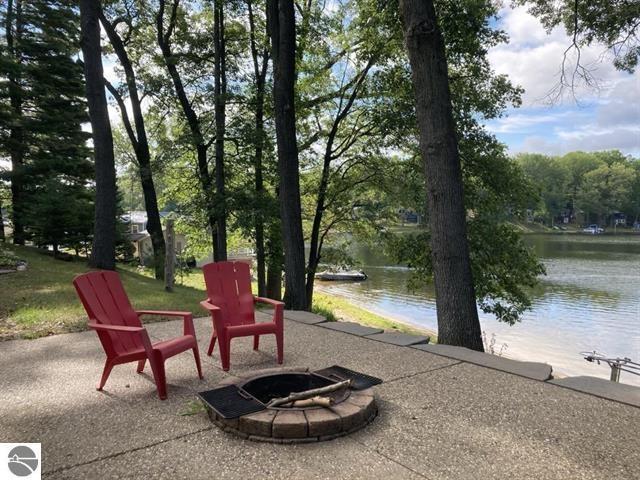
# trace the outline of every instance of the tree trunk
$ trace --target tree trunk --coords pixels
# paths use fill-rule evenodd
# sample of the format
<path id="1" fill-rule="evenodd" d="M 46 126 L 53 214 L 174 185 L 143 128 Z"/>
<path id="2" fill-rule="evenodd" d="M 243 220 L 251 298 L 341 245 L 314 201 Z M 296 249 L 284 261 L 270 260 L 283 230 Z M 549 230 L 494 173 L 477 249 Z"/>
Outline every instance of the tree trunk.
<path id="1" fill-rule="evenodd" d="M 227 92 L 226 69 L 226 48 L 223 0 L 214 0 L 214 57 L 215 65 L 214 86 L 215 108 L 215 128 L 216 132 L 215 147 L 215 178 L 216 188 L 215 199 L 217 234 L 216 239 L 217 248 L 213 251 L 215 261 L 227 261 L 226 230 L 226 206 L 224 160 L 224 153 L 226 122 L 226 98 Z"/>
<path id="2" fill-rule="evenodd" d="M 326 206 L 326 197 L 329 185 L 331 162 L 337 158 L 334 149 L 334 144 L 342 122 L 347 118 L 357 98 L 361 87 L 374 63 L 374 55 L 359 74 L 356 82 L 346 102 L 343 107 L 344 94 L 340 97 L 339 108 L 334 119 L 326 141 L 321 178 L 318 190 L 315 213 L 312 225 L 307 268 L 306 285 L 307 301 L 310 307 L 312 306 L 315 275 L 321 257 L 322 243 L 320 232 L 323 217 Z"/>
<path id="3" fill-rule="evenodd" d="M 101 14 L 100 20 L 108 36 L 125 74 L 135 128 L 135 135 L 130 127 L 127 131 L 136 156 L 147 216 L 147 230 L 150 236 L 153 250 L 155 279 L 164 279 L 164 269 L 166 248 L 159 211 L 156 192 L 152 174 L 150 150 L 140 100 L 137 89 L 135 73 L 124 44 L 113 25 Z M 123 102 L 119 101 L 123 121 L 128 124 L 128 115 Z"/>
<path id="4" fill-rule="evenodd" d="M 25 214 L 23 177 L 24 155 L 24 130 L 22 126 L 22 102 L 19 73 L 16 75 L 8 73 L 10 104 L 13 118 L 9 131 L 9 152 L 12 166 L 11 179 L 13 238 L 13 243 L 19 245 L 25 245 L 25 234 L 23 220 Z M 13 0 L 8 0 L 5 30 L 7 51 L 13 56 L 17 63 L 21 63 L 20 43 L 23 30 L 22 5 L 22 0 L 15 0 L 15 8 Z M 13 32 L 14 14 L 15 12 L 15 38 Z"/>
<path id="5" fill-rule="evenodd" d="M 87 100 L 91 125 L 95 160 L 96 184 L 95 216 L 93 246 L 89 264 L 95 268 L 111 270 L 115 269 L 116 204 L 116 179 L 113 148 L 113 141 L 106 100 L 101 52 L 99 18 L 101 9 L 99 0 L 80 0 L 81 24 L 81 45 L 83 54 Z"/>
<path id="6" fill-rule="evenodd" d="M 0 242 L 5 242 L 6 237 L 5 239 L 4 222 L 4 218 L 2 212 L 2 199 L 0 196 Z"/>
<path id="7" fill-rule="evenodd" d="M 336 133 L 332 130 L 328 140 L 324 158 L 323 167 L 316 205 L 315 213 L 312 225 L 307 268 L 306 285 L 306 290 L 307 300 L 310 307 L 312 306 L 315 275 L 320 259 L 320 250 L 319 246 L 320 232 L 325 205 L 325 201 L 329 178 L 329 170 L 331 158 L 330 156 L 331 146 Z"/>
<path id="8" fill-rule="evenodd" d="M 267 297 L 276 300 L 280 301 L 282 298 L 282 267 L 270 265 L 267 270 L 266 287 L 266 293 Z"/>
<path id="9" fill-rule="evenodd" d="M 461 168 L 451 101 L 445 47 L 432 0 L 401 0 L 400 5 L 416 100 L 416 112 L 419 131 L 420 148 L 425 174 L 431 236 L 432 260 L 436 293 L 439 343 L 462 346 L 483 352 L 480 324 L 478 317 L 467 237 Z"/>
<path id="10" fill-rule="evenodd" d="M 165 260 L 165 289 L 168 293 L 173 291 L 175 279 L 175 239 L 173 219 L 168 219 L 166 223 L 167 245 Z"/>
<path id="11" fill-rule="evenodd" d="M 297 147 L 294 92 L 295 74 L 295 16 L 293 0 L 268 0 L 268 11 L 274 63 L 274 112 L 276 131 L 278 158 L 278 170 L 280 179 L 279 194 L 285 258 L 285 304 L 289 309 L 306 310 L 310 307 L 307 302 L 305 283 L 305 271 L 304 240 L 302 228 L 299 177 L 299 164 Z"/>
<path id="12" fill-rule="evenodd" d="M 282 295 L 282 267 L 284 262 L 282 248 L 282 235 L 280 222 L 272 221 L 268 226 L 267 231 L 266 254 L 267 273 L 266 278 L 266 297 L 281 301 Z"/>
<path id="13" fill-rule="evenodd" d="M 262 55 L 262 66 L 259 65 L 259 56 L 256 41 L 256 31 L 252 5 L 252 0 L 247 0 L 250 31 L 250 48 L 252 56 L 254 71 L 256 94 L 254 142 L 255 146 L 254 161 L 256 201 L 254 210 L 255 220 L 254 225 L 256 249 L 257 276 L 258 294 L 262 296 L 268 296 L 266 281 L 266 263 L 264 222 L 265 206 L 263 172 L 263 156 L 265 135 L 264 126 L 264 109 L 266 76 L 268 67 L 269 51 L 265 48 Z"/>
<path id="14" fill-rule="evenodd" d="M 157 41 L 163 56 L 167 70 L 172 80 L 176 94 L 191 133 L 191 141 L 196 149 L 198 174 L 207 208 L 207 217 L 212 237 L 212 247 L 215 259 L 218 249 L 217 220 L 215 213 L 214 197 L 212 190 L 213 183 L 208 168 L 207 152 L 208 148 L 201 131 L 200 119 L 191 105 L 186 93 L 182 79 L 176 65 L 176 58 L 172 55 L 170 40 L 175 27 L 177 16 L 178 1 L 172 2 L 172 11 L 170 17 L 170 23 L 166 32 L 164 28 L 164 17 L 166 4 L 165 0 L 160 0 L 158 12 L 156 16 Z"/>

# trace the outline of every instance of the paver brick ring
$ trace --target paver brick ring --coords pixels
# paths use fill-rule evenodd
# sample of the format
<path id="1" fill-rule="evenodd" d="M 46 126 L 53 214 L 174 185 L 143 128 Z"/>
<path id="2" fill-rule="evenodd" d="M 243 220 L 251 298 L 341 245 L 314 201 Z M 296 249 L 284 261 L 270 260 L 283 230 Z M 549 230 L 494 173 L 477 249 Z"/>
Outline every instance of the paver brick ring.
<path id="1" fill-rule="evenodd" d="M 320 387 L 338 382 L 330 378 L 319 375 L 303 368 L 283 368 L 258 371 L 242 377 L 232 377 L 220 383 L 217 388 L 235 386 L 241 392 L 249 392 L 256 407 L 253 412 L 244 414 L 233 418 L 226 418 L 204 401 L 210 420 L 224 430 L 250 440 L 278 443 L 301 443 L 331 440 L 354 432 L 368 425 L 377 415 L 378 409 L 372 387 L 359 390 L 344 388 L 326 395 L 332 399 L 329 407 L 314 405 L 301 407 L 287 406 L 268 406 L 270 399 L 288 395 L 293 384 L 297 383 L 303 385 L 302 390 Z M 200 397 L 204 399 L 207 392 L 203 392 Z"/>

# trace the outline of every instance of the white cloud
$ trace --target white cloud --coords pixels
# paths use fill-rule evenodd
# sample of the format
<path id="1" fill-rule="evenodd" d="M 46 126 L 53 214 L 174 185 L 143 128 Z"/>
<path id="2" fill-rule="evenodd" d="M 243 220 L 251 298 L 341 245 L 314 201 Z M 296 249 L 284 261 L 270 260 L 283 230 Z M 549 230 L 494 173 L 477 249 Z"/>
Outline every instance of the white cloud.
<path id="1" fill-rule="evenodd" d="M 496 72 L 506 74 L 517 84 L 524 88 L 523 105 L 528 106 L 539 105 L 548 103 L 550 94 L 558 84 L 564 54 L 571 41 L 562 27 L 556 28 L 548 34 L 537 18 L 528 13 L 525 7 L 501 9 L 501 26 L 510 37 L 510 42 L 492 49 L 489 53 L 489 59 Z M 615 69 L 605 54 L 606 50 L 605 45 L 597 44 L 581 48 L 581 64 L 588 67 L 592 76 L 597 80 L 600 90 L 581 86 L 576 91 L 580 101 L 592 101 L 598 97 L 600 92 L 609 90 L 628 75 Z M 574 64 L 574 57 L 569 55 L 565 71 L 570 72 Z M 566 101 L 573 101 L 573 97 L 566 97 Z"/>
<path id="2" fill-rule="evenodd" d="M 571 41 L 562 28 L 557 28 L 548 34 L 537 19 L 528 13 L 525 8 L 519 7 L 514 9 L 506 8 L 502 10 L 500 27 L 508 33 L 511 42 L 492 49 L 488 55 L 493 67 L 499 73 L 507 74 L 515 84 L 522 86 L 525 90 L 522 110 L 511 110 L 509 116 L 492 121 L 488 125 L 489 129 L 509 144 L 510 151 L 531 151 L 552 154 L 560 154 L 575 150 L 619 149 L 627 154 L 640 155 L 640 74 L 630 74 L 618 71 L 613 67 L 611 60 L 603 54 L 606 50 L 604 45 L 593 45 L 581 49 L 581 63 L 589 68 L 598 84 L 598 89 L 582 85 L 575 91 L 575 98 L 567 90 L 564 97 L 551 104 L 549 94 L 558 84 L 561 65 L 564 53 Z"/>
<path id="3" fill-rule="evenodd" d="M 529 111 L 525 113 L 512 113 L 508 116 L 497 119 L 491 122 L 490 127 L 491 131 L 495 133 L 521 133 L 525 134 L 533 128 L 548 125 L 552 126 L 559 122 L 567 120 L 571 121 L 573 117 L 579 116 L 582 114 L 571 111 L 555 111 L 549 108 L 545 108 L 533 113 Z"/>

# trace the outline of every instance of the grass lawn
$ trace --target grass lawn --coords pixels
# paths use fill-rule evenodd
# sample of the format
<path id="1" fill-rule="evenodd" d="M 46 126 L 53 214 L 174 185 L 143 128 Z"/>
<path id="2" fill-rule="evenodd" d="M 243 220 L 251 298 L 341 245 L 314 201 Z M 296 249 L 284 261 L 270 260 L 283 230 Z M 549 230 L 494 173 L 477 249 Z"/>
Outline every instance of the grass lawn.
<path id="1" fill-rule="evenodd" d="M 28 263 L 27 271 L 0 275 L 0 340 L 23 338 L 28 339 L 62 333 L 86 330 L 86 315 L 72 284 L 73 277 L 89 270 L 85 262 L 81 260 L 70 262 L 55 259 L 36 248 L 7 245 L 6 248 Z M 206 297 L 203 276 L 199 269 L 176 279 L 178 283 L 172 293 L 164 291 L 164 282 L 153 279 L 152 272 L 125 265 L 119 265 L 118 270 L 133 306 L 137 309 L 178 310 L 191 311 L 196 317 L 208 315 L 198 304 Z M 315 292 L 313 311 L 332 320 L 346 320 L 399 332 L 430 334 L 434 343 L 435 337 L 432 332 L 424 332 L 375 314 L 337 297 Z M 148 322 L 164 319 L 146 316 L 144 320 Z"/>
<path id="2" fill-rule="evenodd" d="M 85 330 L 87 321 L 84 310 L 76 294 L 72 281 L 75 276 L 89 270 L 83 261 L 66 262 L 54 259 L 37 249 L 29 247 L 21 247 L 10 245 L 7 250 L 13 251 L 19 258 L 28 262 L 28 267 L 26 271 L 0 275 L 0 341 L 16 338 L 35 338 L 60 333 Z M 196 316 L 205 316 L 206 312 L 199 306 L 199 302 L 205 298 L 204 289 L 191 286 L 176 286 L 174 293 L 165 292 L 161 281 L 136 273 L 135 269 L 127 267 L 118 269 L 133 306 L 138 309 L 163 309 L 192 311 Z"/>
<path id="3" fill-rule="evenodd" d="M 430 343 L 437 343 L 437 337 L 435 333 L 424 329 L 419 329 L 393 320 L 379 315 L 351 303 L 347 300 L 342 298 L 316 291 L 315 290 L 313 295 L 314 299 L 313 312 L 325 316 L 331 320 L 353 321 L 368 326 L 381 328 L 386 330 L 419 335 L 425 335 L 430 337 Z"/>

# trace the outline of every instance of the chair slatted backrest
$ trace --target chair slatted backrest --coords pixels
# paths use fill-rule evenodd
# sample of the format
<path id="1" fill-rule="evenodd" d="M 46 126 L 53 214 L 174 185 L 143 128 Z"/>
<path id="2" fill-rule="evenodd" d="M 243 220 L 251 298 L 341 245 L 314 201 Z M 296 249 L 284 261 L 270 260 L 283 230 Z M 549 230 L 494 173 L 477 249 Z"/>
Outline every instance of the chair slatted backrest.
<path id="1" fill-rule="evenodd" d="M 251 288 L 250 266 L 245 263 L 227 261 L 211 263 L 204 265 L 203 270 L 209 302 L 221 309 L 223 322 L 229 325 L 255 324 L 254 307 L 254 300 Z"/>
<path id="2" fill-rule="evenodd" d="M 138 327 L 142 326 L 138 316 L 131 305 L 117 273 L 110 271 L 94 271 L 77 276 L 74 280 L 74 285 L 88 315 L 90 320 L 100 324 Z M 101 342 L 108 356 L 126 353 L 143 347 L 141 340 L 127 333 L 98 331 Z"/>

